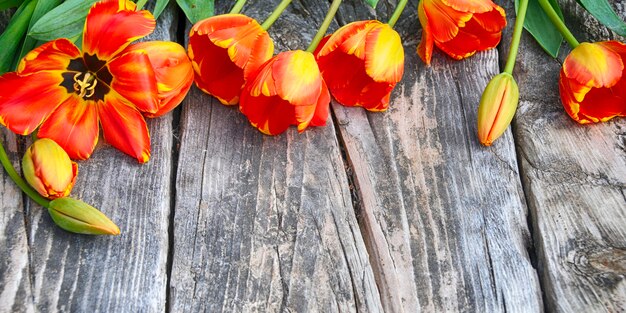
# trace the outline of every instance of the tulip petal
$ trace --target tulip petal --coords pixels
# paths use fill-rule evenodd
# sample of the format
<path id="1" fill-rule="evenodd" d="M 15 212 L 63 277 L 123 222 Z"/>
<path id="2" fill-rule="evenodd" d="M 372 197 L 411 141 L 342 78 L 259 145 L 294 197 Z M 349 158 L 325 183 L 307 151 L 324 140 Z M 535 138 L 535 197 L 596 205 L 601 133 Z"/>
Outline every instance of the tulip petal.
<path id="1" fill-rule="evenodd" d="M 567 78 L 577 81 L 579 84 L 597 88 L 604 87 L 612 87 L 621 79 L 624 66 L 622 59 L 616 52 L 600 44 L 588 43 L 582 43 L 572 51 L 565 60 L 563 64 L 563 70 Z"/>
<path id="2" fill-rule="evenodd" d="M 133 2 L 126 0 L 110 0 L 98 2 L 93 5 L 88 13 L 84 29 L 83 42 L 83 51 L 90 55 L 95 55 L 101 60 L 108 60 L 128 46 L 133 41 L 142 38 L 151 33 L 155 27 L 155 20 L 151 13 L 147 10 L 135 11 L 136 6 Z"/>
<path id="3" fill-rule="evenodd" d="M 455 10 L 464 12 L 477 13 L 481 13 L 489 11 L 493 8 L 494 4 L 491 0 L 476 1 L 458 0 L 439 0 L 444 4 L 449 7 L 453 8 Z"/>
<path id="4" fill-rule="evenodd" d="M 620 79 L 619 83 L 610 88 L 592 88 L 587 94 L 584 101 L 580 104 L 579 115 L 589 120 L 596 122 L 600 121 L 605 122 L 616 116 L 626 116 L 626 79 Z"/>
<path id="5" fill-rule="evenodd" d="M 316 105 L 314 114 L 310 122 L 310 126 L 325 126 L 329 115 L 330 105 L 330 94 L 326 83 L 322 80 L 322 90 L 320 96 Z"/>
<path id="6" fill-rule="evenodd" d="M 146 52 L 140 49 L 123 53 L 112 60 L 107 64 L 107 68 L 112 76 L 111 87 L 117 92 L 137 107 L 142 112 L 154 113 L 159 109 L 157 95 L 158 95 L 156 79 L 152 64 Z M 102 76 L 99 71 L 98 77 Z"/>
<path id="7" fill-rule="evenodd" d="M 29 74 L 41 71 L 61 71 L 67 69 L 72 59 L 75 59 L 81 56 L 80 50 L 71 42 L 66 39 L 62 38 L 48 42 L 27 53 L 18 65 L 17 73 L 21 75 Z"/>
<path id="8" fill-rule="evenodd" d="M 430 65 L 432 57 L 432 53 L 434 44 L 434 38 L 433 38 L 428 19 L 424 11 L 424 6 L 423 1 L 420 1 L 418 7 L 418 13 L 419 19 L 423 29 L 421 39 L 417 49 L 417 53 L 425 64 Z"/>
<path id="9" fill-rule="evenodd" d="M 501 39 L 501 32 L 495 32 L 493 33 L 485 31 L 477 22 L 475 18 L 466 23 L 465 27 L 460 29 L 456 37 L 449 41 L 444 43 L 440 43 L 437 45 L 440 49 L 453 58 L 459 60 L 470 56 L 474 54 L 478 51 L 482 51 L 495 48 Z"/>
<path id="10" fill-rule="evenodd" d="M 274 78 L 280 78 L 275 81 L 277 93 L 283 99 L 288 101 L 293 105 L 311 105 L 317 103 L 321 90 L 322 79 L 315 59 L 311 53 L 299 50 L 282 52 L 276 56 L 274 64 L 272 66 L 272 74 Z"/>
<path id="11" fill-rule="evenodd" d="M 104 137 L 106 141 L 119 150 L 137 159 L 140 163 L 144 163 L 148 161 L 150 157 L 150 139 L 147 126 L 143 117 L 139 111 L 130 105 L 124 102 L 120 95 L 113 92 L 108 94 L 103 102 L 98 102 L 98 113 L 102 127 Z"/>
<path id="12" fill-rule="evenodd" d="M 68 90 L 59 85 L 63 82 L 62 72 L 58 71 L 43 71 L 27 75 L 19 75 L 14 72 L 6 73 L 0 77 L 0 123 L 8 128 L 17 134 L 26 135 L 34 131 L 53 110 L 68 97 Z"/>
<path id="13" fill-rule="evenodd" d="M 53 140 L 63 148 L 72 159 L 88 159 L 91 155 L 98 141 L 98 119 L 95 101 L 86 101 L 75 94 L 71 94 L 54 112 L 52 115 L 45 120 L 37 134 L 39 138 L 48 138 Z"/>
<path id="14" fill-rule="evenodd" d="M 173 42 L 151 41 L 153 42 L 143 42 L 131 45 L 127 48 L 126 52 L 137 51 L 142 51 L 147 54 L 154 71 L 157 85 L 159 108 L 157 112 L 153 113 L 143 113 L 148 117 L 156 117 L 165 114 L 173 109 L 181 103 L 193 83 L 194 75 L 193 69 L 184 48 L 178 44 Z"/>
<path id="15" fill-rule="evenodd" d="M 424 0 L 424 11 L 430 23 L 429 23 L 432 35 L 436 41 L 445 42 L 454 38 L 458 33 L 459 28 L 465 26 L 465 23 L 471 19 L 473 15 L 472 13 L 462 12 L 457 11 L 447 6 L 440 1 L 442 0 Z"/>
<path id="16" fill-rule="evenodd" d="M 381 24 L 379 21 L 358 21 L 347 24 L 339 29 L 331 36 L 317 55 L 319 57 L 325 56 L 336 50 L 341 50 L 348 54 L 352 54 L 361 59 L 365 59 L 365 45 L 367 36 L 370 29 Z"/>
<path id="17" fill-rule="evenodd" d="M 256 127 L 263 133 L 267 135 L 277 135 L 283 132 L 295 121 L 293 117 L 293 106 L 286 101 L 277 96 L 268 97 L 264 96 L 255 97 L 251 96 L 249 92 L 243 92 L 241 97 L 240 108 L 243 114 L 246 115 L 252 126 Z"/>
<path id="18" fill-rule="evenodd" d="M 501 32 L 507 23 L 506 18 L 506 14 L 503 8 L 496 5 L 494 5 L 493 9 L 487 12 L 475 14 L 474 13 L 473 20 L 479 24 L 481 28 L 488 32 Z"/>
<path id="19" fill-rule="evenodd" d="M 369 32 L 366 39 L 365 68 L 367 73 L 374 81 L 378 82 L 397 83 L 402 79 L 404 68 L 404 52 L 401 40 L 399 34 L 387 24 L 381 24 Z"/>

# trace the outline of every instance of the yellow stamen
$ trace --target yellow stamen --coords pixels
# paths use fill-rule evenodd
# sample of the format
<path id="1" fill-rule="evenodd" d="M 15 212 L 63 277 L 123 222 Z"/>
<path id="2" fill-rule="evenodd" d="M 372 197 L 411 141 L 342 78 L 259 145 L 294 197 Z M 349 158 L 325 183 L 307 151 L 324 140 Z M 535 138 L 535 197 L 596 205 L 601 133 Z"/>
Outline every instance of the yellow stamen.
<path id="1" fill-rule="evenodd" d="M 82 80 L 79 79 L 79 76 L 83 73 L 77 73 L 74 77 L 74 82 L 75 80 L 74 87 L 75 91 L 79 92 L 79 96 L 84 98 L 88 98 L 94 95 L 96 86 L 98 82 L 94 74 L 87 72 Z"/>

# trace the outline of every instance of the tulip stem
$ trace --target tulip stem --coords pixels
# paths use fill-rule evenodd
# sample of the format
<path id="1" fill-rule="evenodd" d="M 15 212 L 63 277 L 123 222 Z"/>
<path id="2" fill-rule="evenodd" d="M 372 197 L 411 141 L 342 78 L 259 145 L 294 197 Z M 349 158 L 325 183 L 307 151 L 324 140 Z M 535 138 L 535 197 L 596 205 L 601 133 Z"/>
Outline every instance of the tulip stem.
<path id="1" fill-rule="evenodd" d="M 514 27 L 514 29 L 507 61 L 505 67 L 504 72 L 508 73 L 512 75 L 516 60 L 519 48 L 520 41 L 528 5 L 529 0 L 521 0 L 519 3 L 519 7 Z"/>
<path id="2" fill-rule="evenodd" d="M 236 14 L 240 13 L 243 7 L 246 2 L 246 0 L 237 0 L 230 12 L 232 14 Z"/>
<path id="3" fill-rule="evenodd" d="M 540 4 L 544 12 L 546 13 L 553 24 L 559 31 L 563 36 L 570 46 L 571 48 L 575 48 L 580 44 L 558 15 L 554 9 L 548 1 L 549 0 L 539 0 L 539 4 Z"/>
<path id="4" fill-rule="evenodd" d="M 33 200 L 40 205 L 47 208 L 51 202 L 43 197 L 28 185 L 15 169 L 10 161 L 2 143 L 0 141 L 0 161 L 10 178 L 19 186 L 22 191 L 26 194 Z"/>
<path id="5" fill-rule="evenodd" d="M 393 15 L 392 15 L 387 24 L 391 27 L 393 28 L 404 10 L 408 2 L 408 0 L 400 0 L 394 11 Z"/>
<path id="6" fill-rule="evenodd" d="M 336 13 L 342 1 L 343 0 L 333 0 L 325 18 L 321 25 L 319 29 L 306 51 L 313 53 L 325 35 L 330 25 L 333 20 Z"/>
<path id="7" fill-rule="evenodd" d="M 291 2 L 293 0 L 282 0 L 279 4 L 274 10 L 269 17 L 265 20 L 261 26 L 264 30 L 268 30 L 278 18 Z"/>
<path id="8" fill-rule="evenodd" d="M 138 11 L 142 9 L 147 2 L 147 0 L 138 0 L 136 3 L 136 10 Z"/>

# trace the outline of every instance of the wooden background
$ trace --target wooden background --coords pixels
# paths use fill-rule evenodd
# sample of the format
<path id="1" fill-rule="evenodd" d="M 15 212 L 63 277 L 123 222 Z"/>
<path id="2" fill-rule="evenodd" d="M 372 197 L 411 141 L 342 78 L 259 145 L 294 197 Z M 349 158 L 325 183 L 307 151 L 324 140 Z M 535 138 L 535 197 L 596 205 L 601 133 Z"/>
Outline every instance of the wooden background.
<path id="1" fill-rule="evenodd" d="M 502 45 L 458 63 L 436 51 L 432 66 L 426 67 L 414 53 L 421 33 L 416 11 L 417 1 L 411 1 L 396 28 L 404 40 L 406 60 L 405 77 L 393 92 L 390 110 L 381 114 L 332 104 L 332 118 L 326 127 L 312 128 L 299 135 L 294 128 L 277 137 L 266 137 L 251 127 L 243 115 L 193 88 L 184 103 L 174 113 L 149 121 L 153 158 L 142 166 L 101 141 L 91 160 L 80 163 L 78 182 L 72 195 L 102 209 L 123 231 L 119 237 L 89 237 L 69 234 L 54 226 L 46 211 L 23 196 L 3 171 L 0 180 L 0 312 L 276 312 L 444 312 L 626 312 L 626 123 L 623 118 L 596 125 L 579 126 L 566 115 L 558 97 L 558 71 L 569 49 L 565 46 L 558 60 L 553 60 L 525 33 L 514 75 L 520 86 L 521 101 L 512 126 L 491 148 L 481 147 L 476 138 L 476 110 L 483 88 L 503 65 L 514 20 L 513 1 L 495 1 L 506 8 L 509 20 Z M 330 1 L 296 0 L 270 30 L 278 51 L 305 49 L 325 15 Z M 566 19 L 579 39 L 591 41 L 617 38 L 571 0 L 562 0 Z M 345 0 L 331 29 L 358 19 L 388 20 L 396 0 L 381 1 L 377 11 L 369 10 L 358 0 Z M 172 4 L 158 20 L 158 30 L 149 38 L 184 42 L 189 26 L 179 11 Z M 27 141 L 2 129 L 0 135 L 17 167 Z M 242 12 L 262 21 L 279 0 L 250 0 Z M 626 18 L 626 3 L 618 0 L 612 2 L 622 18 Z M 227 12 L 231 1 L 216 1 L 216 12 Z M 7 12 L 0 14 L 0 32 L 7 25 Z"/>

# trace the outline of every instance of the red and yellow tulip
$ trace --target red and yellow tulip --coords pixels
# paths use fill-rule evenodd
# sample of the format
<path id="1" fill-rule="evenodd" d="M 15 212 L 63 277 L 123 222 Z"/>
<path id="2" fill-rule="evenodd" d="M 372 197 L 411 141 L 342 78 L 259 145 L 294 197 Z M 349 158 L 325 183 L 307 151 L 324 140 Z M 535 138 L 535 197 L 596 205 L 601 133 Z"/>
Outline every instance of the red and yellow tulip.
<path id="1" fill-rule="evenodd" d="M 39 139 L 32 144 L 27 150 L 22 160 L 22 168 L 26 181 L 40 194 L 45 198 L 54 199 L 68 196 L 73 188 L 76 178 L 78 170 L 77 164 L 71 161 L 66 152 L 56 143 L 52 140 L 48 139 Z"/>
<path id="2" fill-rule="evenodd" d="M 433 46 L 437 46 L 441 50 L 453 58 L 459 60 L 470 56 L 477 52 L 494 48 L 500 42 L 502 29 L 506 26 L 506 20 L 505 11 L 490 0 L 421 0 L 418 6 L 418 16 L 423 29 L 422 38 L 417 51 L 419 55 L 426 64 L 430 64 L 432 56 Z"/>
<path id="3" fill-rule="evenodd" d="M 567 113 L 577 122 L 582 124 L 608 121 L 615 116 L 626 116 L 626 79 L 624 61 L 626 57 L 626 45 L 616 41 L 608 41 L 593 43 L 582 43 L 575 48 L 564 61 L 560 76 L 559 83 L 561 99 Z"/>
<path id="4" fill-rule="evenodd" d="M 339 103 L 348 106 L 361 106 L 370 111 L 383 111 L 388 108 L 391 91 L 402 78 L 404 69 L 404 51 L 400 37 L 397 32 L 388 25 L 377 21 L 370 20 L 354 22 L 344 26 L 338 30 L 324 42 L 322 47 L 315 53 L 321 71 L 331 93 Z"/>
<path id="5" fill-rule="evenodd" d="M 180 102 L 185 91 L 185 83 L 174 83 L 168 73 L 177 73 L 179 67 L 155 68 L 152 60 L 175 60 L 180 63 L 190 62 L 180 57 L 180 51 L 171 54 L 171 44 L 159 42 L 145 43 L 142 48 L 130 45 L 132 41 L 150 34 L 155 26 L 155 20 L 149 11 L 137 11 L 134 3 L 127 0 L 108 0 L 95 3 L 88 13 L 83 34 L 82 51 L 67 39 L 59 39 L 46 43 L 27 54 L 20 63 L 17 70 L 0 76 L 0 123 L 19 134 L 28 135 L 39 126 L 38 138 L 52 138 L 74 159 L 85 159 L 90 157 L 97 143 L 100 123 L 105 140 L 118 149 L 134 157 L 141 163 L 148 161 L 150 156 L 150 140 L 147 127 L 142 113 L 153 116 L 160 114 L 164 108 L 171 109 L 174 103 Z"/>
<path id="6" fill-rule="evenodd" d="M 223 104 L 233 105 L 238 103 L 242 87 L 247 77 L 254 72 L 264 63 L 272 57 L 274 50 L 273 42 L 266 31 L 262 28 L 256 20 L 241 14 L 225 14 L 207 18 L 195 24 L 189 34 L 188 54 L 192 62 L 196 77 L 196 85 L 203 91 L 215 97 Z"/>
<path id="7" fill-rule="evenodd" d="M 246 82 L 241 96 L 240 107 L 241 112 L 246 115 L 252 125 L 267 135 L 276 135 L 282 133 L 291 125 L 296 125 L 301 133 L 309 126 L 321 126 L 325 125 L 329 112 L 330 95 L 327 87 L 322 77 L 314 57 L 311 53 L 299 50 L 280 53 L 267 62 L 251 77 Z"/>

